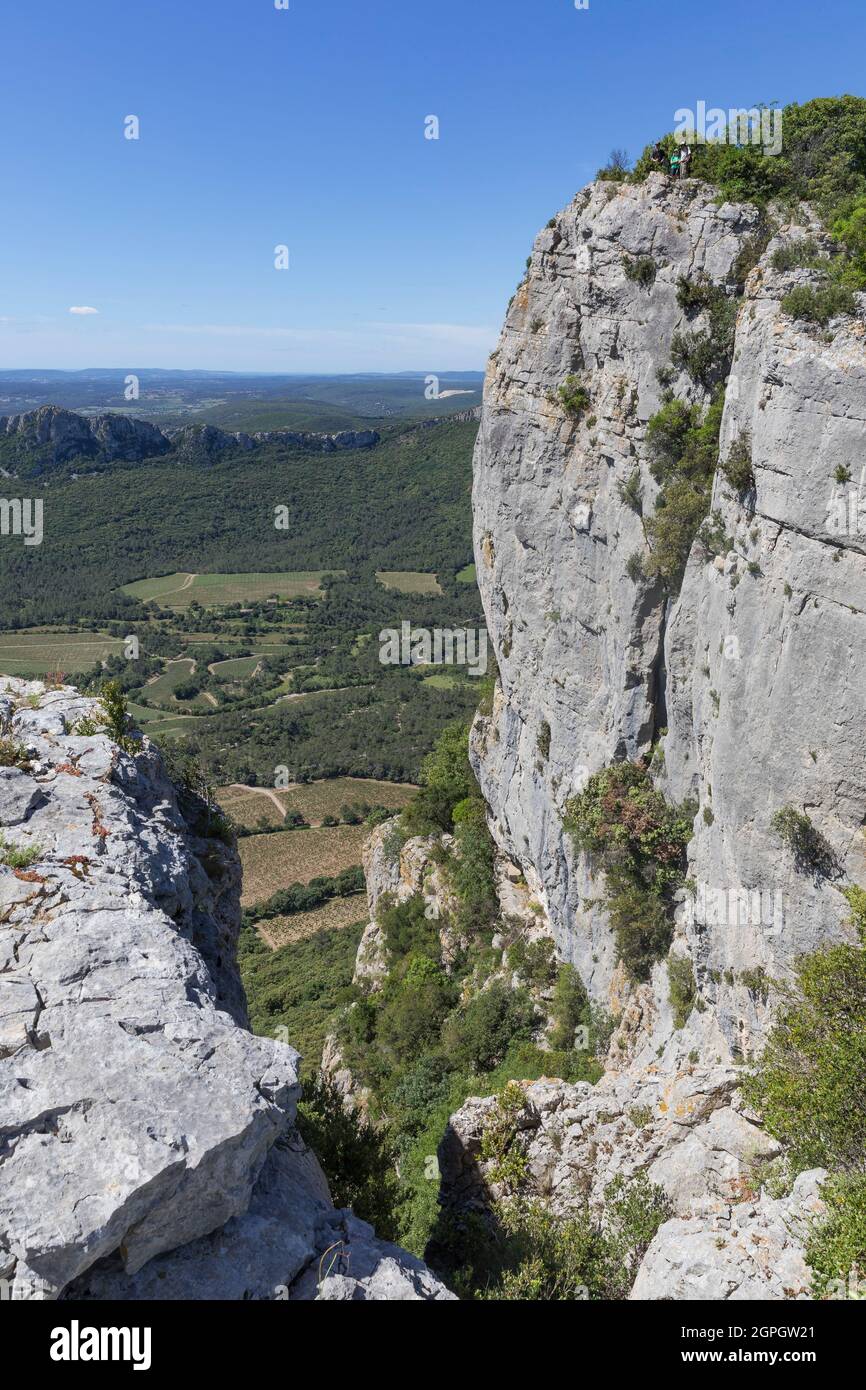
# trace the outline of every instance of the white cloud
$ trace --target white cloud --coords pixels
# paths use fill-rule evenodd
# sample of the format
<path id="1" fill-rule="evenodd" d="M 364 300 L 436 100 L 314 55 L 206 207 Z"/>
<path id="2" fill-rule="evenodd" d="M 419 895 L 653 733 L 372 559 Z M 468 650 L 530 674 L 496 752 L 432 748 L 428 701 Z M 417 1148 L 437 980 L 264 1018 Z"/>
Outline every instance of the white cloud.
<path id="1" fill-rule="evenodd" d="M 98 309 L 90 306 L 70 306 L 68 311 L 70 314 L 82 316 L 95 315 L 99 313 Z"/>

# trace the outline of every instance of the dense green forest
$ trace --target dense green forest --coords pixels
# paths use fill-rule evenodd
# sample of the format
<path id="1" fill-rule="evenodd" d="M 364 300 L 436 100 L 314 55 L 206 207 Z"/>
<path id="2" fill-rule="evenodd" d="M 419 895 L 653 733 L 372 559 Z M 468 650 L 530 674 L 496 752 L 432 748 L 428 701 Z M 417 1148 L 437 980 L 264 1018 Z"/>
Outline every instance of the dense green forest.
<path id="1" fill-rule="evenodd" d="M 410 428 L 391 434 L 376 449 L 317 455 L 267 444 L 251 455 L 222 456 L 217 464 L 194 466 L 163 460 L 43 486 L 6 480 L 5 494 L 44 499 L 44 541 L 40 547 L 5 544 L 0 548 L 0 627 L 18 628 L 83 618 L 132 620 L 140 611 L 134 601 L 116 590 L 126 582 L 180 570 L 200 572 L 413 569 L 454 574 L 471 559 L 471 455 L 478 424 L 458 421 L 427 430 Z M 275 526 L 277 506 L 286 508 L 283 530 Z"/>

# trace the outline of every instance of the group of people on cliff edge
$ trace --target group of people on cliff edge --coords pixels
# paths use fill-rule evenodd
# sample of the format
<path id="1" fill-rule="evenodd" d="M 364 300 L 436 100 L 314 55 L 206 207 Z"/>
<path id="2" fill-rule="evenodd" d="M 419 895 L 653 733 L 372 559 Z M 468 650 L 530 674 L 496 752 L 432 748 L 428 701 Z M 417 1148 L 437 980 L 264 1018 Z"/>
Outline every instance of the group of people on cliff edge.
<path id="1" fill-rule="evenodd" d="M 692 149 L 688 143 L 674 148 L 669 157 L 658 140 L 652 150 L 651 157 L 654 163 L 659 166 L 667 165 L 669 174 L 674 178 L 678 177 L 682 179 L 688 177 L 692 156 Z"/>

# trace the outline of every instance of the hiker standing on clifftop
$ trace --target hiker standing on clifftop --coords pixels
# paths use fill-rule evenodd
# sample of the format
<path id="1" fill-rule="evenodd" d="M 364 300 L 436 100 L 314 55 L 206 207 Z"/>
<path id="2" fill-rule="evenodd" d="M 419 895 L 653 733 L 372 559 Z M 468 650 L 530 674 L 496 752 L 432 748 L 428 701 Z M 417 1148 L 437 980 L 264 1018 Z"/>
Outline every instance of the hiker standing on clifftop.
<path id="1" fill-rule="evenodd" d="M 660 141 L 656 141 L 651 153 L 651 159 L 654 164 L 661 165 L 665 163 L 667 158 Z"/>
<path id="2" fill-rule="evenodd" d="M 686 144 L 681 148 L 679 171 L 679 175 L 681 179 L 688 177 L 689 173 L 689 169 L 692 157 L 692 150 L 690 145 Z"/>
<path id="3" fill-rule="evenodd" d="M 680 151 L 676 149 L 671 153 L 669 163 L 670 169 L 670 173 L 673 178 L 677 178 L 679 174 L 680 160 Z"/>

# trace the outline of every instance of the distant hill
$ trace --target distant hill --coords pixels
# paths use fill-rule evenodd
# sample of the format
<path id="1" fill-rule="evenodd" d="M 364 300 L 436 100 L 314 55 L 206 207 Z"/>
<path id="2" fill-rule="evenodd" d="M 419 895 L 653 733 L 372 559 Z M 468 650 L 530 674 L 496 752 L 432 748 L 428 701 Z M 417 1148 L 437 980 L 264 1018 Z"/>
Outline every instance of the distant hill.
<path id="1" fill-rule="evenodd" d="M 128 368 L 96 369 L 75 372 L 23 370 L 0 371 L 0 416 L 32 412 L 49 403 L 82 414 L 131 414 L 164 427 L 175 427 L 191 421 L 212 424 L 231 432 L 283 428 L 304 431 L 334 432 L 356 428 L 380 428 L 383 421 L 449 414 L 457 407 L 480 405 L 484 373 L 437 371 L 395 374 L 357 374 L 333 376 L 286 376 L 138 368 L 133 365 Z M 133 383 L 139 393 L 133 403 L 126 392 Z"/>
<path id="2" fill-rule="evenodd" d="M 209 453 L 210 432 L 168 440 L 169 450 L 137 464 L 119 460 L 96 468 L 91 457 L 78 470 L 68 462 L 41 474 L 30 454 L 31 474 L 2 482 L 3 495 L 44 498 L 44 544 L 29 548 L 8 537 L 0 547 L 0 626 L 17 627 L 84 616 L 120 618 L 138 610 L 134 600 L 119 592 L 122 585 L 155 575 L 181 572 L 390 571 L 419 571 L 453 575 L 472 560 L 470 491 L 477 420 L 445 418 L 431 427 L 420 423 L 394 425 L 371 447 L 302 447 L 290 433 L 275 432 L 248 450 L 237 444 Z M 287 525 L 276 530 L 275 507 L 286 507 Z M 0 447 L 15 442 L 15 433 L 0 436 Z"/>
<path id="3" fill-rule="evenodd" d="M 51 404 L 34 411 L 0 418 L 0 465 L 8 475 L 19 479 L 42 477 L 61 471 L 91 471 L 173 455 L 180 460 L 210 461 L 229 451 L 244 454 L 270 442 L 326 454 L 342 449 L 369 448 L 379 442 L 380 436 L 375 430 L 343 431 L 334 434 L 276 430 L 249 434 L 241 432 L 229 433 L 207 424 L 192 424 L 165 432 L 148 422 L 121 415 L 84 416 Z"/>

